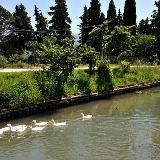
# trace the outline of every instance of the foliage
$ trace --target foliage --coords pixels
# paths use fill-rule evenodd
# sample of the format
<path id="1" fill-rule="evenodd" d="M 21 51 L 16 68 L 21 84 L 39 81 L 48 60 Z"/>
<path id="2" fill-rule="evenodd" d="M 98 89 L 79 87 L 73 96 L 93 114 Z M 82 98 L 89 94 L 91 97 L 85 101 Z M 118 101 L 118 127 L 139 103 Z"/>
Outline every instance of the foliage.
<path id="1" fill-rule="evenodd" d="M 84 12 L 82 16 L 80 16 L 81 22 L 80 26 L 79 24 L 80 30 L 80 43 L 83 44 L 87 43 L 89 35 L 89 29 L 90 31 L 89 24 L 89 12 L 86 6 L 84 8 Z"/>
<path id="2" fill-rule="evenodd" d="M 84 64 L 88 64 L 89 66 L 89 73 L 91 74 L 93 70 L 96 65 L 97 58 L 95 49 L 91 47 L 86 45 L 85 43 L 84 45 L 80 46 L 79 53 L 80 51 L 81 62 Z"/>
<path id="3" fill-rule="evenodd" d="M 119 8 L 117 18 L 116 22 L 117 20 L 117 25 L 119 26 L 123 25 L 123 17 L 121 12 Z"/>
<path id="4" fill-rule="evenodd" d="M 140 36 L 136 37 L 136 41 L 135 46 L 133 52 L 135 53 L 132 53 L 136 56 L 143 56 L 150 60 L 152 60 L 154 56 L 156 53 L 156 47 L 155 45 L 156 41 L 154 36 L 150 35 L 138 35 Z"/>
<path id="5" fill-rule="evenodd" d="M 110 33 L 112 31 L 117 24 L 116 19 L 117 19 L 116 8 L 113 0 L 110 0 L 109 7 L 107 13 L 107 19 L 109 22 L 109 27 Z"/>
<path id="6" fill-rule="evenodd" d="M 134 0 L 127 0 L 125 1 L 124 12 L 123 18 L 124 20 L 124 24 L 125 26 L 129 26 L 136 25 L 136 1 Z"/>
<path id="7" fill-rule="evenodd" d="M 104 38 L 103 44 L 104 50 L 107 56 L 108 55 L 115 55 L 117 56 L 121 53 L 125 51 L 131 51 L 134 44 L 135 38 L 135 37 L 131 35 L 131 33 L 132 27 L 118 26 L 120 27 L 116 26 L 114 30 L 111 33 L 111 35 L 105 35 Z"/>
<path id="8" fill-rule="evenodd" d="M 110 70 L 108 61 L 104 60 L 102 61 L 100 61 L 99 65 L 98 63 L 97 76 L 97 90 L 100 92 L 111 90 L 113 89 L 112 79 L 111 72 Z"/>
<path id="9" fill-rule="evenodd" d="M 130 72 L 130 63 L 126 61 L 121 61 L 118 68 L 114 68 L 112 72 L 113 72 L 114 77 L 118 77 L 122 78 L 123 77 L 128 73 Z"/>
<path id="10" fill-rule="evenodd" d="M 5 68 L 5 67 L 8 62 L 6 58 L 4 56 L 0 55 L 0 68 Z"/>
<path id="11" fill-rule="evenodd" d="M 55 34 L 55 30 L 56 32 L 56 37 L 58 42 L 60 43 L 62 39 L 63 39 L 67 38 L 65 37 L 72 38 L 71 33 L 71 27 L 70 25 L 72 21 L 71 20 L 69 17 L 69 15 L 67 9 L 66 0 L 55 0 L 55 6 L 50 7 L 50 12 L 47 13 L 51 16 L 52 16 L 51 21 L 50 19 L 49 24 L 50 24 L 52 25 L 48 28 Z"/>
<path id="12" fill-rule="evenodd" d="M 137 29 L 138 29 L 138 33 L 141 34 L 152 34 L 151 29 L 151 24 L 150 26 L 148 16 L 145 20 L 143 19 L 140 21 Z"/>
<path id="13" fill-rule="evenodd" d="M 35 18 L 36 22 L 37 22 L 36 27 L 37 31 L 46 31 L 47 29 L 47 24 L 48 26 L 46 18 L 43 16 L 42 12 L 40 12 L 40 9 L 39 11 L 36 5 L 35 6 L 34 14 Z"/>
<path id="14" fill-rule="evenodd" d="M 94 47 L 94 42 L 98 43 L 95 45 L 97 45 L 96 49 L 97 47 L 97 51 L 103 52 L 102 51 L 104 38 L 107 34 L 108 36 L 109 31 L 108 26 L 108 21 L 104 21 L 101 25 L 94 27 L 89 34 L 90 34 L 90 41 L 89 41 L 92 47 L 93 45 Z"/>
<path id="15" fill-rule="evenodd" d="M 33 78 L 31 73 L 1 73 L 0 76 L 0 101 L 1 107 L 4 106 L 9 106 L 12 108 L 19 107 L 22 105 L 28 104 L 35 103 L 40 99 L 41 95 L 40 91 L 36 82 Z"/>

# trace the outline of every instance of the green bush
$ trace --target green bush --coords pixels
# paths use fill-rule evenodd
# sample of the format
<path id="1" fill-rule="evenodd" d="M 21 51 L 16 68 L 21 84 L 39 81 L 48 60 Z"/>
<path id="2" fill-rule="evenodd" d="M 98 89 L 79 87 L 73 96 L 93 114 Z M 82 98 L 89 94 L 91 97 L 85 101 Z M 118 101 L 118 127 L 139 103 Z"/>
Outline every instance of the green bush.
<path id="1" fill-rule="evenodd" d="M 130 71 L 130 63 L 126 61 L 121 61 L 118 68 L 114 68 L 112 71 L 114 77 L 121 77 L 121 78 L 125 76 L 125 74 L 129 73 Z"/>
<path id="2" fill-rule="evenodd" d="M 110 71 L 109 64 L 108 62 L 103 60 L 102 62 L 101 60 L 98 66 L 97 73 L 97 87 L 98 91 L 103 92 L 103 91 L 107 91 L 113 89 L 112 80 L 111 72 Z"/>
<path id="3" fill-rule="evenodd" d="M 0 55 L 0 68 L 5 68 L 8 62 L 6 58 L 4 56 Z"/>
<path id="4" fill-rule="evenodd" d="M 0 102 L 1 106 L 10 106 L 11 108 L 16 107 L 20 107 L 21 105 L 35 103 L 40 99 L 41 95 L 41 93 L 38 86 L 36 81 L 33 78 L 32 73 L 1 73 L 0 76 Z"/>

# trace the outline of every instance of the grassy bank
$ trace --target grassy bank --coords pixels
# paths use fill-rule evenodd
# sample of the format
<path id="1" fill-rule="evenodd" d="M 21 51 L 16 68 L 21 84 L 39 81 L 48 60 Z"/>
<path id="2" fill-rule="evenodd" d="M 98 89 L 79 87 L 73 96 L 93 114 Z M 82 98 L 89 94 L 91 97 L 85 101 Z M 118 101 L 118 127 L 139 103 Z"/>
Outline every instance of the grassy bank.
<path id="1" fill-rule="evenodd" d="M 157 67 L 153 68 L 142 68 L 138 67 L 131 69 L 127 66 L 122 66 L 117 68 L 116 68 L 111 71 L 112 78 L 112 82 L 106 84 L 103 80 L 98 77 L 97 71 L 94 71 L 92 75 L 89 75 L 87 71 L 83 70 L 75 70 L 72 75 L 70 75 L 66 83 L 60 86 L 57 81 L 54 81 L 54 75 L 49 75 L 49 72 L 38 72 L 16 73 L 0 73 L 0 105 L 1 109 L 4 108 L 13 108 L 20 107 L 26 104 L 32 104 L 36 103 L 45 99 L 52 99 L 56 98 L 57 92 L 61 92 L 65 98 L 69 96 L 86 94 L 96 92 L 102 92 L 110 88 L 105 87 L 112 84 L 114 88 L 118 88 L 124 86 L 144 83 L 156 81 L 160 81 L 160 68 Z"/>

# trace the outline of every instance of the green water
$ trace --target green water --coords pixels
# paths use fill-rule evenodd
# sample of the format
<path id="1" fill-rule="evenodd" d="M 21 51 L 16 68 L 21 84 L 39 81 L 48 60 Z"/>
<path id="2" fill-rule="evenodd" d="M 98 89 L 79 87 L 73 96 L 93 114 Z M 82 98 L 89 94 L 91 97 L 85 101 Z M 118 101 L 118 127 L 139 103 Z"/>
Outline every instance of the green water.
<path id="1" fill-rule="evenodd" d="M 143 91 L 141 95 L 136 93 L 114 97 L 108 100 L 104 100 L 88 103 L 90 104 L 81 105 L 60 110 L 55 114 L 50 113 L 46 115 L 39 115 L 30 117 L 12 122 L 12 125 L 24 124 L 31 125 L 31 121 L 35 119 L 38 121 L 47 121 L 53 118 L 57 121 L 67 121 L 67 125 L 63 127 L 58 127 L 48 126 L 43 131 L 36 133 L 29 131 L 19 135 L 5 135 L 0 138 L 0 160 L 159 160 L 160 158 L 160 88 L 155 88 L 155 89 Z M 85 114 L 93 114 L 93 120 L 82 121 L 80 114 L 82 112 Z M 7 124 L 0 124 L 1 128 Z"/>

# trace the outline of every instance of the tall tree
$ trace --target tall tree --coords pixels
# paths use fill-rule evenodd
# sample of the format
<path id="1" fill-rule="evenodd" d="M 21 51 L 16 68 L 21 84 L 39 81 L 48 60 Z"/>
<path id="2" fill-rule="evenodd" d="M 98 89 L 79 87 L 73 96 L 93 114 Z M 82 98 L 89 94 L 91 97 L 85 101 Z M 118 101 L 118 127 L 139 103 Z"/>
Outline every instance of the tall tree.
<path id="1" fill-rule="evenodd" d="M 123 18 L 124 20 L 124 24 L 125 26 L 129 26 L 136 25 L 136 4 L 135 0 L 127 0 L 125 1 L 124 12 Z"/>
<path id="2" fill-rule="evenodd" d="M 157 10 L 154 10 L 152 15 L 151 16 L 151 20 L 150 18 L 151 24 L 150 23 L 151 30 L 151 34 L 154 35 L 155 35 L 156 27 L 155 23 L 157 15 L 158 10 L 157 12 Z"/>
<path id="3" fill-rule="evenodd" d="M 101 4 L 100 4 L 99 0 L 91 0 L 90 4 L 89 13 L 89 21 L 90 19 L 89 23 L 91 27 L 92 25 L 92 27 L 96 25 L 99 25 L 101 23 L 99 21 L 101 12 L 100 8 Z"/>
<path id="4" fill-rule="evenodd" d="M 38 9 L 36 5 L 35 6 L 34 14 L 35 18 L 36 22 L 37 22 L 36 27 L 37 31 L 46 31 L 47 29 L 47 21 L 45 17 L 43 16 L 42 12 Z"/>
<path id="5" fill-rule="evenodd" d="M 117 24 L 116 21 L 117 16 L 116 13 L 116 8 L 113 0 L 110 0 L 109 7 L 107 13 L 107 19 L 109 22 L 109 26 L 108 26 L 110 31 L 112 31 Z"/>
<path id="6" fill-rule="evenodd" d="M 155 2 L 155 4 L 158 9 L 157 15 L 155 21 L 156 30 L 155 34 L 157 43 L 158 53 L 157 52 L 159 60 L 160 58 L 160 0 L 157 2 Z"/>
<path id="7" fill-rule="evenodd" d="M 19 50 L 23 50 L 25 46 L 25 43 L 30 40 L 31 40 L 32 36 L 32 33 L 33 29 L 31 23 L 30 17 L 28 17 L 28 14 L 24 5 L 22 4 L 21 3 L 18 7 L 16 4 L 15 11 L 13 14 L 15 20 L 14 21 L 13 25 L 15 29 L 15 33 L 12 38 L 13 38 L 13 42 L 15 47 L 15 49 Z"/>
<path id="8" fill-rule="evenodd" d="M 119 9 L 117 17 L 117 25 L 119 26 L 123 25 L 123 17 L 121 12 L 120 9 Z"/>
<path id="9" fill-rule="evenodd" d="M 139 22 L 138 29 L 138 33 L 141 34 L 151 34 L 151 27 L 150 26 L 148 16 L 145 20 L 143 19 Z"/>
<path id="10" fill-rule="evenodd" d="M 18 7 L 16 4 L 15 11 L 13 14 L 13 15 L 15 19 L 14 23 L 13 24 L 16 30 L 32 30 L 31 21 L 30 19 L 32 18 L 28 17 L 28 13 L 27 13 L 26 9 L 23 4 L 20 4 Z"/>
<path id="11" fill-rule="evenodd" d="M 61 40 L 66 38 L 67 37 L 71 38 L 72 37 L 71 32 L 71 27 L 70 25 L 72 21 L 71 20 L 69 17 L 68 10 L 67 12 L 67 7 L 66 0 L 55 0 L 55 6 L 50 7 L 50 12 L 47 13 L 51 16 L 52 16 L 51 21 L 50 19 L 49 24 L 51 24 L 51 26 L 49 26 L 49 29 L 55 33 L 56 33 L 56 37 L 58 42 L 62 41 Z"/>
<path id="12" fill-rule="evenodd" d="M 82 16 L 80 17 L 81 21 L 81 24 L 79 25 L 80 29 L 80 43 L 82 44 L 87 43 L 88 38 L 89 34 L 89 16 L 87 7 L 85 5 L 84 10 L 84 12 Z"/>

